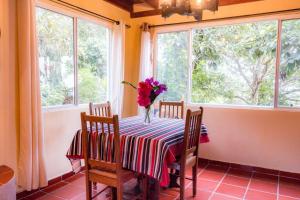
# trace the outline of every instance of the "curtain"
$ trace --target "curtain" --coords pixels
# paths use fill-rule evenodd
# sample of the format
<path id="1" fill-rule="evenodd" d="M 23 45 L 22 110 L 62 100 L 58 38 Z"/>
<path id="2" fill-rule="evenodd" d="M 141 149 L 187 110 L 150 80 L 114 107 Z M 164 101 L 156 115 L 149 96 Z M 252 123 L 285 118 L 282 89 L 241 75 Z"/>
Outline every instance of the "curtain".
<path id="1" fill-rule="evenodd" d="M 17 0 L 17 29 L 18 51 L 19 97 L 19 110 L 20 129 L 19 144 L 18 181 L 18 185 L 22 187 L 23 189 L 28 190 L 36 189 L 47 185 L 47 181 L 44 157 L 43 131 L 42 126 L 42 118 L 41 103 L 39 81 L 39 70 L 37 60 L 37 49 L 36 51 L 37 44 L 35 26 L 35 0 Z"/>
<path id="2" fill-rule="evenodd" d="M 120 83 L 124 80 L 124 65 L 125 43 L 125 25 L 122 21 L 118 24 L 114 24 L 113 26 L 112 33 L 112 43 L 110 57 L 110 64 L 109 71 L 110 75 L 109 94 L 109 99 L 111 102 L 112 110 L 113 114 L 118 114 L 121 119 L 122 115 L 123 107 L 123 103 L 124 85 Z"/>
<path id="3" fill-rule="evenodd" d="M 144 81 L 145 79 L 153 76 L 153 69 L 151 57 L 151 35 L 149 29 L 149 24 L 145 23 L 142 25 L 141 38 L 140 58 L 140 66 L 139 77 L 139 81 Z M 142 107 L 138 106 L 138 113 L 139 115 L 143 115 L 144 114 L 144 110 Z"/>
<path id="4" fill-rule="evenodd" d="M 142 26 L 141 41 L 141 47 L 140 52 L 141 50 L 140 61 L 140 65 L 139 80 L 142 81 L 149 77 L 153 76 L 153 68 L 151 58 L 151 35 L 149 29 L 149 25 L 146 23 L 145 22 Z"/>

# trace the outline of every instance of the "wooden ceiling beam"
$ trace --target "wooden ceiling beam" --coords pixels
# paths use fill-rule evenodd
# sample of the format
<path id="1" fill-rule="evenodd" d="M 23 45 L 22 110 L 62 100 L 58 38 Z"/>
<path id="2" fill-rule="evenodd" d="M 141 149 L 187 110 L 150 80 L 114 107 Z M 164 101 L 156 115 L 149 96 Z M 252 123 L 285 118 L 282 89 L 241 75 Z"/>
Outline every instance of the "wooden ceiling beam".
<path id="1" fill-rule="evenodd" d="M 159 9 L 154 9 L 156 10 L 152 10 L 137 12 L 132 12 L 131 15 L 132 18 L 146 17 L 148 16 L 161 15 L 162 11 Z M 237 4 L 248 3 L 250 2 L 261 1 L 263 0 L 219 0 L 219 6 L 227 6 Z"/>
<path id="2" fill-rule="evenodd" d="M 125 10 L 129 12 L 132 12 L 133 10 L 133 2 L 130 0 L 103 0 L 110 3 Z"/>
<path id="3" fill-rule="evenodd" d="M 146 3 L 152 7 L 156 9 L 160 8 L 159 7 L 159 0 L 144 0 L 145 2 Z"/>
<path id="4" fill-rule="evenodd" d="M 131 17 L 133 18 L 144 17 L 148 16 L 159 15 L 161 14 L 161 10 L 159 8 L 159 0 L 104 0 L 115 5 L 121 8 L 126 10 L 131 13 Z M 253 2 L 258 1 L 263 1 L 261 0 L 219 0 L 219 6 L 227 6 L 237 4 Z M 140 3 L 146 3 L 155 9 L 151 10 L 150 10 L 138 12 L 134 12 L 133 9 L 133 5 Z"/>

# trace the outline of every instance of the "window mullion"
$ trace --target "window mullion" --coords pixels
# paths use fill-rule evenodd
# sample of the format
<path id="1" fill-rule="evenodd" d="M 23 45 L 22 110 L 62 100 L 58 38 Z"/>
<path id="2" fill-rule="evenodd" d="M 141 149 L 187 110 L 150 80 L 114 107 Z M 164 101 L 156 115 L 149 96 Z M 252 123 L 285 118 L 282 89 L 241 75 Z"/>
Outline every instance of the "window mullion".
<path id="1" fill-rule="evenodd" d="M 276 59 L 275 79 L 274 96 L 274 108 L 278 108 L 279 94 L 279 83 L 280 71 L 280 67 L 281 47 L 281 43 L 282 25 L 282 20 L 278 20 L 278 25 L 277 42 Z"/>
<path id="2" fill-rule="evenodd" d="M 192 33 L 192 29 L 190 29 L 189 32 L 189 38 L 188 42 L 189 40 L 188 51 L 188 71 L 189 69 L 188 74 L 188 91 L 187 100 L 188 104 L 191 103 L 192 84 L 192 36 L 193 38 Z"/>
<path id="3" fill-rule="evenodd" d="M 78 95 L 78 59 L 77 55 L 78 45 L 78 35 L 77 20 L 78 22 L 77 17 L 74 17 L 73 20 L 73 44 L 74 66 L 74 104 L 77 105 L 79 104 Z"/>

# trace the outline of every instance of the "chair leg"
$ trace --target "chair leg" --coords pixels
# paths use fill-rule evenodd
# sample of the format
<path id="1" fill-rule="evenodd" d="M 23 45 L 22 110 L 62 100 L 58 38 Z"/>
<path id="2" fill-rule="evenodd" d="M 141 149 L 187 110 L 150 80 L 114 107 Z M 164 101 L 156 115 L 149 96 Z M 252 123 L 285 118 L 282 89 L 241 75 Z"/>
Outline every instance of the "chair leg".
<path id="1" fill-rule="evenodd" d="M 193 178 L 192 177 L 193 181 L 193 197 L 195 197 L 197 192 L 197 173 L 198 169 L 197 166 L 194 166 L 192 170 L 192 174 Z"/>
<path id="2" fill-rule="evenodd" d="M 184 200 L 185 198 L 185 173 L 181 173 L 180 178 L 180 200 Z"/>
<path id="3" fill-rule="evenodd" d="M 86 180 L 86 200 L 91 200 L 92 198 L 92 185 L 91 180 L 90 182 L 87 178 Z"/>
<path id="4" fill-rule="evenodd" d="M 111 188 L 112 194 L 112 200 L 117 200 L 117 188 L 113 187 Z"/>
<path id="5" fill-rule="evenodd" d="M 122 186 L 118 186 L 117 189 L 117 200 L 122 200 L 123 198 L 123 190 Z"/>

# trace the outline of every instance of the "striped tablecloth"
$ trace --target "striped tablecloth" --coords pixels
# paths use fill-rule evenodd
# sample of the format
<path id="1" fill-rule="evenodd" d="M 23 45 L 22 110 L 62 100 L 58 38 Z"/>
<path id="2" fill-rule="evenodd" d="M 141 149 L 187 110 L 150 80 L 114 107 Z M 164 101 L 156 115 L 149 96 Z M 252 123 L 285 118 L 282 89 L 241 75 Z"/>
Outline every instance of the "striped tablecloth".
<path id="1" fill-rule="evenodd" d="M 143 125 L 143 118 L 135 116 L 137 117 L 124 118 L 120 120 L 119 125 L 122 163 L 124 168 L 140 173 L 146 174 L 156 179 L 161 180 L 161 185 L 168 185 L 168 176 L 166 167 L 168 162 L 172 161 L 172 158 L 175 158 L 172 151 L 173 147 L 183 142 L 185 121 L 180 119 L 154 118 L 150 125 Z M 74 137 L 66 156 L 70 159 L 74 171 L 76 172 L 80 166 L 80 159 L 83 159 L 82 144 L 82 137 L 81 130 L 78 130 Z M 202 124 L 200 142 L 204 143 L 209 141 L 206 127 Z M 94 142 L 92 146 L 97 149 L 91 151 L 98 152 L 99 145 Z M 92 137 L 94 141 L 98 141 L 96 137 Z"/>

